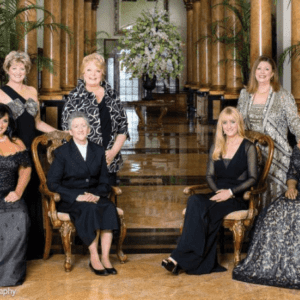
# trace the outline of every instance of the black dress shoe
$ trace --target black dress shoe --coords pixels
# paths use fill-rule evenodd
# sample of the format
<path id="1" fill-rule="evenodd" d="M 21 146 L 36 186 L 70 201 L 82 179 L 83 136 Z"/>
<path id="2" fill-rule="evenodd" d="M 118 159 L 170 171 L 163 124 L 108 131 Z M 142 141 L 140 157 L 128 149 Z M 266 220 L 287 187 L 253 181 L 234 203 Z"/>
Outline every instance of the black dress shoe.
<path id="1" fill-rule="evenodd" d="M 112 267 L 113 268 L 105 268 L 108 273 L 112 275 L 116 275 L 117 274 L 117 270 L 116 269 Z"/>
<path id="2" fill-rule="evenodd" d="M 97 275 L 102 276 L 108 276 L 109 274 L 107 270 L 107 269 L 104 268 L 103 270 L 98 270 L 94 269 L 90 261 L 89 265 L 90 269 Z"/>
<path id="3" fill-rule="evenodd" d="M 176 265 L 175 266 L 174 262 L 168 259 L 162 261 L 162 266 L 168 271 L 174 274 L 174 275 L 178 275 L 180 270 L 181 270 L 180 266 L 178 264 Z"/>

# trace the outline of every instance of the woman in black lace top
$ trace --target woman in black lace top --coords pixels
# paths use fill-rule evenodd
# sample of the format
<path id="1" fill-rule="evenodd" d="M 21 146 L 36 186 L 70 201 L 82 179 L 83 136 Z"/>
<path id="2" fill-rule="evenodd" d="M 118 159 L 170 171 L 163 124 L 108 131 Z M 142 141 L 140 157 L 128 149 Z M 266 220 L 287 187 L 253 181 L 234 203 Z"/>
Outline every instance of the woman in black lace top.
<path id="1" fill-rule="evenodd" d="M 258 176 L 257 167 L 257 153 L 254 144 L 245 138 L 243 121 L 239 112 L 234 107 L 227 107 L 220 114 L 217 126 L 215 141 L 210 150 L 206 175 L 207 181 L 213 192 L 208 194 L 197 194 L 189 197 L 185 217 L 183 232 L 176 249 L 172 252 L 170 257 L 162 261 L 162 266 L 172 273 L 177 275 L 180 269 L 184 270 L 187 274 L 195 274 L 197 275 L 225 271 L 226 269 L 217 263 L 216 247 L 217 245 L 217 234 L 220 228 L 224 216 L 234 211 L 247 209 L 247 205 L 243 199 L 243 193 L 255 184 Z"/>
<path id="2" fill-rule="evenodd" d="M 25 258 L 26 254 L 28 229 L 30 223 L 25 202 L 21 197 L 29 181 L 31 170 L 29 154 L 21 140 L 13 137 L 14 125 L 14 121 L 10 110 L 5 104 L 0 104 L 0 287 L 19 285 L 23 283 L 26 273 L 26 262 Z"/>

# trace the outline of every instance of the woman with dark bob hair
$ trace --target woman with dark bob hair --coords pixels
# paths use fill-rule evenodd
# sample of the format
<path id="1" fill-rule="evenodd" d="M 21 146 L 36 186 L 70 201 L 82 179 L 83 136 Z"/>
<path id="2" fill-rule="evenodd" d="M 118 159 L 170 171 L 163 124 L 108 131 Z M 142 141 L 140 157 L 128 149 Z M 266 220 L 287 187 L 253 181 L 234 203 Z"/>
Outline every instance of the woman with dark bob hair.
<path id="1" fill-rule="evenodd" d="M 24 282 L 26 273 L 26 253 L 28 233 L 30 223 L 26 205 L 22 197 L 24 191 L 30 179 L 31 169 L 31 164 L 29 154 L 23 142 L 14 136 L 15 124 L 12 113 L 8 106 L 0 103 L 0 287 L 20 285 Z"/>
<path id="2" fill-rule="evenodd" d="M 75 111 L 80 111 L 85 113 L 88 117 L 91 128 L 88 139 L 104 147 L 105 151 L 106 160 L 108 167 L 111 185 L 116 185 L 116 175 L 122 166 L 123 162 L 120 151 L 126 139 L 129 139 L 127 117 L 118 95 L 104 78 L 106 67 L 104 58 L 96 52 L 84 57 L 81 67 L 81 76 L 75 89 L 67 96 L 66 103 L 63 109 L 62 116 L 62 126 L 63 130 L 68 130 L 67 121 L 70 115 Z"/>
<path id="3" fill-rule="evenodd" d="M 284 89 L 280 86 L 277 68 L 273 59 L 266 56 L 260 56 L 255 61 L 252 68 L 249 82 L 247 87 L 241 91 L 237 107 L 243 117 L 246 129 L 260 132 L 268 135 L 273 139 L 275 148 L 272 162 L 267 180 L 268 185 L 268 189 L 263 195 L 262 204 L 263 202 L 263 208 L 286 191 L 286 176 L 289 166 L 292 149 L 288 142 L 288 128 L 296 137 L 298 143 L 300 140 L 300 118 L 295 100 L 291 93 Z M 263 155 L 265 158 L 267 149 L 262 148 Z"/>

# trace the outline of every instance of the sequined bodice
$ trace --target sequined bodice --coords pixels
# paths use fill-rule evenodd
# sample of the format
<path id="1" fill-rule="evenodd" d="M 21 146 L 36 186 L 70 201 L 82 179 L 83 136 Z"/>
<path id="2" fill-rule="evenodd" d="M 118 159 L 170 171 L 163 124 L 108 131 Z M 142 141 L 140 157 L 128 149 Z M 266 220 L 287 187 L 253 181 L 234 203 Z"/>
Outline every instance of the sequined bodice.
<path id="1" fill-rule="evenodd" d="M 263 132 L 263 112 L 265 105 L 263 104 L 256 104 L 251 106 L 249 110 L 249 119 L 251 126 L 251 130 L 261 132 Z"/>
<path id="2" fill-rule="evenodd" d="M 22 151 L 15 154 L 7 156 L 1 156 L 0 154 L 0 196 L 5 196 L 9 192 L 15 189 L 18 179 L 18 170 L 20 165 L 26 167 L 31 165 L 28 151 Z"/>
<path id="3" fill-rule="evenodd" d="M 19 99 L 18 98 L 6 104 L 10 107 L 10 108 L 12 111 L 14 119 L 16 119 L 23 114 L 25 110 L 33 117 L 35 117 L 37 114 L 38 110 L 38 106 L 37 102 L 30 98 L 24 103 Z"/>

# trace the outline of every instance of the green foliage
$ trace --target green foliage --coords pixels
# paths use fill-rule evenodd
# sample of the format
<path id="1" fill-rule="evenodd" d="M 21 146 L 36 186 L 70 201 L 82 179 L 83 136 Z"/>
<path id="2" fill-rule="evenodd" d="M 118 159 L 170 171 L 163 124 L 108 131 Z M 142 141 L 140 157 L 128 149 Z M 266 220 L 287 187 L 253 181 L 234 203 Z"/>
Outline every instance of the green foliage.
<path id="1" fill-rule="evenodd" d="M 288 58 L 290 63 L 292 58 L 297 57 L 295 56 L 300 56 L 300 42 L 297 42 L 299 43 L 286 48 L 283 52 L 279 57 L 278 62 L 278 71 L 280 76 L 282 76 L 283 72 L 283 65 L 286 59 Z"/>
<path id="2" fill-rule="evenodd" d="M 67 32 L 71 42 L 73 41 L 72 37 L 72 33 L 68 27 L 60 23 L 55 22 L 54 16 L 42 6 L 35 5 L 30 3 L 25 7 L 21 7 L 19 4 L 20 0 L 2 0 L 0 3 L 0 21 L 1 19 L 0 28 L 0 63 L 3 64 L 5 58 L 8 53 L 14 50 L 18 50 L 20 43 L 30 31 L 48 27 L 52 31 L 63 30 Z M 43 57 L 37 53 L 30 56 L 32 60 L 37 60 L 39 70 L 46 68 L 53 73 L 55 64 L 48 58 Z M 43 11 L 44 17 L 39 19 L 36 21 L 26 21 L 26 17 L 28 18 L 32 12 L 38 10 Z M 45 23 L 46 19 L 51 21 L 51 23 Z"/>
<path id="3" fill-rule="evenodd" d="M 125 36 L 120 39 L 118 50 L 124 50 L 121 55 L 122 67 L 123 68 L 132 73 L 132 77 L 138 78 L 147 73 L 151 79 L 155 75 L 159 78 L 168 78 L 168 76 L 174 78 L 180 74 L 183 68 L 183 56 L 181 48 L 181 37 L 177 30 L 177 28 L 169 22 L 168 14 L 165 10 L 159 11 L 156 8 L 149 12 L 142 12 L 142 15 L 137 20 L 134 26 L 130 29 L 125 31 Z"/>
<path id="4" fill-rule="evenodd" d="M 249 76 L 250 70 L 250 21 L 251 5 L 250 1 L 246 0 L 236 0 L 234 6 L 229 0 L 225 0 L 217 5 L 223 5 L 227 10 L 231 11 L 235 14 L 236 18 L 236 23 L 233 23 L 231 19 L 227 17 L 222 20 L 212 23 L 211 30 L 212 34 L 211 36 L 201 37 L 210 39 L 212 43 L 220 42 L 225 44 L 227 49 L 232 49 L 232 60 L 236 62 L 241 66 L 243 79 L 243 83 L 247 84 Z M 224 63 L 228 61 L 228 59 L 223 60 L 218 63 Z M 222 34 L 220 35 L 217 34 L 219 29 L 221 29 Z"/>
<path id="5" fill-rule="evenodd" d="M 89 39 L 87 35 L 85 35 L 85 43 L 91 46 L 92 47 L 96 47 L 96 52 L 97 52 L 102 55 L 106 60 L 113 49 L 107 49 L 105 53 L 104 45 L 104 41 L 105 39 L 110 37 L 110 35 L 105 31 L 99 31 L 97 32 L 96 33 L 96 39 Z M 87 53 L 83 54 L 85 55 L 85 56 L 89 54 Z"/>

